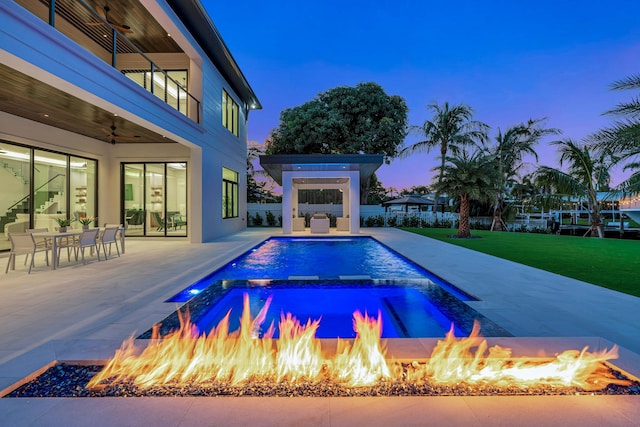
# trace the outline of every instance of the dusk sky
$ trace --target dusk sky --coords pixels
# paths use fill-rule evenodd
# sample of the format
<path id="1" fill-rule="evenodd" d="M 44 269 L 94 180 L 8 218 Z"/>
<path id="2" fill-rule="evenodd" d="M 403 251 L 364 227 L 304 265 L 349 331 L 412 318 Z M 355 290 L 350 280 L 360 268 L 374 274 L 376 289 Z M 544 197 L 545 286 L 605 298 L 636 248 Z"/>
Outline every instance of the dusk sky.
<path id="1" fill-rule="evenodd" d="M 601 114 L 619 102 L 628 101 L 638 93 L 628 91 L 610 92 L 609 85 L 614 81 L 640 72 L 640 0 L 582 1 L 543 0 L 534 2 L 462 0 L 451 2 L 397 0 L 393 1 L 293 1 L 289 0 L 229 2 L 202 0 L 212 19 L 262 104 L 264 110 L 252 111 L 249 118 L 249 140 L 262 143 L 279 123 L 279 114 L 283 109 L 300 105 L 322 92 L 337 86 L 353 86 L 360 82 L 372 81 L 381 85 L 389 95 L 399 95 L 405 99 L 409 108 L 409 125 L 420 125 L 432 115 L 425 106 L 432 103 L 467 104 L 475 110 L 474 118 L 490 125 L 492 139 L 497 128 L 504 129 L 532 118 L 548 117 L 547 126 L 561 129 L 564 136 L 578 140 L 610 123 L 612 119 Z M 438 164 L 437 153 L 419 154 L 381 166 L 378 175 L 384 187 L 402 188 L 429 183 L 433 174 L 431 169 Z M 558 155 L 543 142 L 539 147 L 540 163 L 558 167 Z M 406 144 L 418 141 L 416 136 L 408 136 Z"/>

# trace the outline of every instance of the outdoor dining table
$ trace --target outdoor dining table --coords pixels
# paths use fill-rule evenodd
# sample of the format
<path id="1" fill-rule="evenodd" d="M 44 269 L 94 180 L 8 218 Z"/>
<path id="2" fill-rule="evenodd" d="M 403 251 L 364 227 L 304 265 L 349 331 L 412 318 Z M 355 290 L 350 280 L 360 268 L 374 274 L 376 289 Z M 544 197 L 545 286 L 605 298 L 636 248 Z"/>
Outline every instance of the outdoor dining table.
<path id="1" fill-rule="evenodd" d="M 35 232 L 31 234 L 36 238 L 44 238 L 51 239 L 52 243 L 52 261 L 50 264 L 51 270 L 55 270 L 59 261 L 57 254 L 57 248 L 61 239 L 81 235 L 83 231 L 82 229 L 71 229 L 63 232 L 59 231 Z M 125 252 L 125 248 L 124 227 L 120 227 L 120 238 L 121 250 L 124 255 Z M 103 226 L 99 230 L 104 231 Z"/>

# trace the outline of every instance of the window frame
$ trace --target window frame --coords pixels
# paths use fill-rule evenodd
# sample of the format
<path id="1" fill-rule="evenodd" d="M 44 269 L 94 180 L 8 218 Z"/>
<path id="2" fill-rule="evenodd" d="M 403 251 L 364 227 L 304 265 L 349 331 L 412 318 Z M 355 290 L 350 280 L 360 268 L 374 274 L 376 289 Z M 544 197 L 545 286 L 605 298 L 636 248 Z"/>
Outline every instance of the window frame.
<path id="1" fill-rule="evenodd" d="M 230 94 L 224 89 L 222 91 L 222 125 L 233 134 L 237 137 L 239 137 L 239 106 Z"/>
<path id="2" fill-rule="evenodd" d="M 222 174 L 222 219 L 239 218 L 239 173 L 227 167 L 223 167 Z M 225 170 L 235 174 L 235 181 L 232 180 L 225 177 Z"/>

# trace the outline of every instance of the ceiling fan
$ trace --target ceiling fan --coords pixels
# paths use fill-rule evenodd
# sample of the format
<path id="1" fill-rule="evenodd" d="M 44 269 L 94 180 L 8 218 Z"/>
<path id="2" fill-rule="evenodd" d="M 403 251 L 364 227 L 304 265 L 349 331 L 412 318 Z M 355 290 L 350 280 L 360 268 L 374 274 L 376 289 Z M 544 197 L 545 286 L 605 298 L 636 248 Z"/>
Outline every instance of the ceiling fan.
<path id="1" fill-rule="evenodd" d="M 111 10 L 107 4 L 101 9 L 96 7 L 95 9 L 97 14 L 105 21 L 107 22 L 117 30 L 123 33 L 134 33 L 129 26 L 124 24 L 118 24 L 114 22 L 109 19 L 109 11 Z M 92 26 L 96 26 L 103 25 L 103 22 L 88 22 L 87 25 Z"/>
<path id="2" fill-rule="evenodd" d="M 105 133 L 106 137 L 110 139 L 111 144 L 116 144 L 117 142 L 134 141 L 139 140 L 140 136 L 136 135 L 132 137 L 123 136 L 116 134 L 116 128 L 115 124 L 112 124 L 109 130 L 102 128 L 102 131 Z"/>

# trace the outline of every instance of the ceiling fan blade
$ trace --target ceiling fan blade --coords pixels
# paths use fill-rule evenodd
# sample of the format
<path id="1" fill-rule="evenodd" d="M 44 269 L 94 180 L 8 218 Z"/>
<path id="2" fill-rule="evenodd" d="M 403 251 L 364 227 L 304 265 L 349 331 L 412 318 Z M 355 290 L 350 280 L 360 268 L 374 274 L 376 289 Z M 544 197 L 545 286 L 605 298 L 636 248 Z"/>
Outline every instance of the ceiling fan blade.
<path id="1" fill-rule="evenodd" d="M 135 141 L 140 140 L 140 136 L 129 137 L 123 136 L 114 135 L 114 138 L 121 141 Z"/>
<path id="2" fill-rule="evenodd" d="M 130 28 L 130 27 L 123 25 L 118 25 L 110 22 L 111 25 L 117 30 L 123 33 L 133 33 L 133 32 Z"/>
<path id="3" fill-rule="evenodd" d="M 96 7 L 95 10 L 98 15 L 103 19 L 106 21 L 107 21 L 107 16 L 106 11 L 102 8 L 100 8 Z"/>
<path id="4" fill-rule="evenodd" d="M 123 33 L 134 33 L 129 26 L 124 24 L 117 24 L 113 22 L 109 19 L 108 13 L 110 9 L 107 5 L 103 8 L 95 8 L 96 13 L 105 21 L 117 30 Z M 104 25 L 104 22 L 86 22 L 85 24 L 89 26 L 95 26 Z"/>

